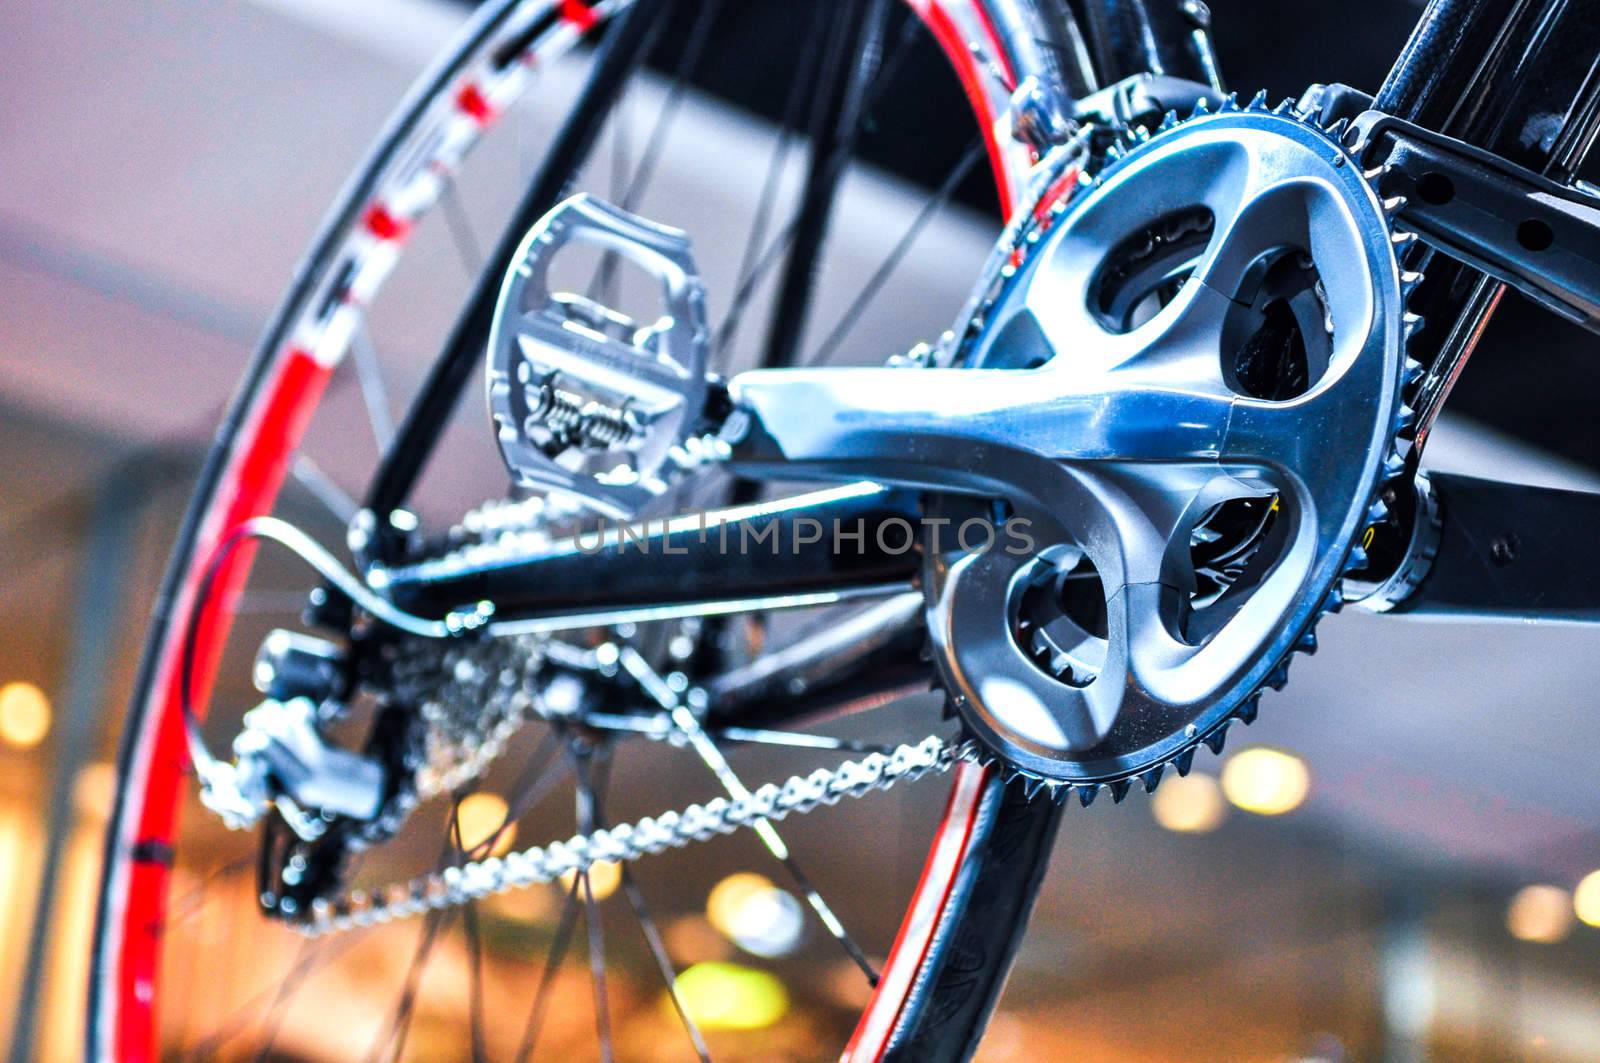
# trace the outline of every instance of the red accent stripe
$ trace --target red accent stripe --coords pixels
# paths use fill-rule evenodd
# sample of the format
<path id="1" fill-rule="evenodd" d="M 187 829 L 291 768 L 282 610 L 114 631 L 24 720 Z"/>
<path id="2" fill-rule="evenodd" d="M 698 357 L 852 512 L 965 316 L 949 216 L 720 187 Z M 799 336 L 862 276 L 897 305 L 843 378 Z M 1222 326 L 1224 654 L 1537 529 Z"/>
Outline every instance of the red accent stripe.
<path id="1" fill-rule="evenodd" d="M 382 203 L 374 202 L 363 217 L 363 225 L 368 232 L 380 240 L 389 241 L 404 240 L 411 230 L 411 221 L 397 217 L 388 210 Z"/>
<path id="2" fill-rule="evenodd" d="M 1013 205 L 1004 154 L 995 136 L 994 119 L 974 58 L 959 29 L 936 0 L 912 0 L 912 5 L 923 18 L 957 73 L 979 125 L 996 179 L 1001 214 L 1009 219 Z"/>
<path id="3" fill-rule="evenodd" d="M 1079 176 L 1079 169 L 1075 166 L 1069 168 L 1053 183 L 1040 198 L 1033 210 L 1034 220 L 1042 227 L 1047 229 L 1053 221 L 1052 212 L 1054 206 L 1068 197 L 1074 189 Z"/>
<path id="4" fill-rule="evenodd" d="M 140 841 L 174 844 L 189 762 L 180 701 L 178 641 L 200 577 L 226 533 L 246 520 L 271 511 L 293 455 L 330 375 L 331 367 L 321 365 L 304 349 L 286 351 L 266 388 L 253 431 L 247 430 L 216 494 L 216 505 L 197 538 L 193 566 L 177 602 L 179 607 L 156 687 L 156 734 L 134 835 Z M 156 991 L 170 868 L 163 862 L 136 862 L 130 866 L 121 960 L 116 973 L 118 1001 L 116 1039 L 119 1060 L 153 1060 L 156 1049 Z M 246 545 L 232 553 L 219 569 L 196 631 L 191 687 L 195 712 L 203 717 L 239 596 L 248 576 L 254 551 Z"/>
<path id="5" fill-rule="evenodd" d="M 581 31 L 586 32 L 595 26 L 599 20 L 599 16 L 593 8 L 579 0 L 562 0 L 559 14 L 561 19 L 571 24 Z"/>
<path id="6" fill-rule="evenodd" d="M 457 93 L 455 102 L 458 109 L 469 116 L 480 125 L 485 125 L 492 121 L 495 116 L 494 108 L 476 84 L 469 82 L 463 85 Z"/>
<path id="7" fill-rule="evenodd" d="M 958 764 L 943 818 L 878 983 L 878 989 L 861 1018 L 841 1056 L 840 1063 L 875 1063 L 881 1058 L 933 940 L 933 935 L 948 903 L 951 890 L 967 857 L 977 811 L 987 786 L 988 770 L 971 762 Z"/>
<path id="8" fill-rule="evenodd" d="M 1002 72 L 1006 87 L 1011 90 L 1015 90 L 1017 83 L 1015 71 L 985 4 L 980 2 L 972 4 L 987 39 L 990 52 Z"/>

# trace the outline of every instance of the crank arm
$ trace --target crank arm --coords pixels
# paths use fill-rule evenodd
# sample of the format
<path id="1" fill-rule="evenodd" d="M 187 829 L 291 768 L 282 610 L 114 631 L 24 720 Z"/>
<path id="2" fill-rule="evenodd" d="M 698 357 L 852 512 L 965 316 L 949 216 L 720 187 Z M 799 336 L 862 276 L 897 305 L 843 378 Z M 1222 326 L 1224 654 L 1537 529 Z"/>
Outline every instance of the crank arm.
<path id="1" fill-rule="evenodd" d="M 1403 197 L 1397 219 L 1430 245 L 1515 288 L 1557 314 L 1594 331 L 1600 331 L 1600 198 L 1583 187 L 1559 183 L 1483 150 L 1384 113 L 1370 109 L 1354 118 L 1349 133 L 1358 162 L 1369 171 L 1383 171 L 1379 187 L 1382 195 Z"/>
<path id="2" fill-rule="evenodd" d="M 1600 623 L 1600 568 L 1593 557 L 1596 528 L 1600 526 L 1600 494 L 1513 484 L 1432 472 L 1422 482 L 1416 526 L 1408 556 L 1398 571 L 1405 574 L 1360 603 L 1370 609 L 1428 618 L 1541 620 Z"/>

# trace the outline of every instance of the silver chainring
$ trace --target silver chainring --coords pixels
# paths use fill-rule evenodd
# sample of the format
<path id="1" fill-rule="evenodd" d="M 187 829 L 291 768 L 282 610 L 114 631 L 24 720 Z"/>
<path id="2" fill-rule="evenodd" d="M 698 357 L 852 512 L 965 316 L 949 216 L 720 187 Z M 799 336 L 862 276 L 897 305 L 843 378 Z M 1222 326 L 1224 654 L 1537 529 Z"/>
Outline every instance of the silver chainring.
<path id="1" fill-rule="evenodd" d="M 1013 518 L 1026 518 L 1039 549 L 1028 557 L 997 550 L 930 554 L 926 582 L 934 657 L 954 708 L 994 761 L 1060 797 L 1073 790 L 1086 805 L 1106 786 L 1119 801 L 1136 779 L 1153 791 L 1169 762 L 1185 773 L 1199 743 L 1219 751 L 1229 723 L 1253 720 L 1262 687 L 1282 687 L 1291 654 L 1314 651 L 1317 618 L 1340 604 L 1343 574 L 1364 564 L 1363 533 L 1386 516 L 1378 488 L 1403 468 L 1397 433 L 1409 422 L 1402 389 L 1418 368 L 1404 352 L 1418 321 L 1403 306 L 1419 275 L 1401 273 L 1395 250 L 1413 237 L 1393 231 L 1385 204 L 1333 134 L 1285 104 L 1269 111 L 1259 95 L 1251 104 L 1164 122 L 1154 135 L 1137 130 L 1092 181 L 1078 175 L 1081 145 L 1042 165 L 1034 207 L 1020 211 L 979 285 L 966 332 L 945 353 L 944 364 L 1098 376 L 1174 399 L 1150 405 L 1136 460 L 1076 461 L 1050 493 L 1013 501 Z M 1223 441 L 1194 440 L 1181 414 L 1189 397 L 1230 403 Z M 1150 444 L 1170 427 L 1170 452 Z"/>

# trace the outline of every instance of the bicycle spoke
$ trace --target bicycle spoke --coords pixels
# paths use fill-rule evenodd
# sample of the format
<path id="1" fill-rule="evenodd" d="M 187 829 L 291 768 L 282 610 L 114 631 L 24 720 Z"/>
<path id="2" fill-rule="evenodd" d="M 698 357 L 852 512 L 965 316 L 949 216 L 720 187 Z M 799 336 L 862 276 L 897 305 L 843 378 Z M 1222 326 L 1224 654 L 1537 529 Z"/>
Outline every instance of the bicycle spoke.
<path id="1" fill-rule="evenodd" d="M 759 284 L 790 249 L 797 229 L 795 222 L 791 221 L 760 254 L 754 265 L 735 287 L 728 311 L 712 342 L 712 357 L 718 356 L 730 346 L 742 321 L 743 313 Z"/>
<path id="2" fill-rule="evenodd" d="M 448 182 L 444 187 L 439 202 L 457 255 L 469 278 L 476 278 L 482 269 L 485 260 L 482 245 L 476 234 L 475 228 L 466 210 L 455 182 Z"/>
<path id="3" fill-rule="evenodd" d="M 878 975 L 865 953 L 854 940 L 812 882 L 772 823 L 767 820 L 757 820 L 752 827 L 768 850 L 784 867 L 830 935 L 836 939 L 850 958 L 863 972 L 871 985 L 877 985 Z M 673 712 L 673 719 L 684 732 L 691 746 L 733 798 L 748 800 L 752 793 L 733 770 L 715 743 L 698 724 L 687 708 L 681 706 Z"/>
<path id="4" fill-rule="evenodd" d="M 984 143 L 980 139 L 973 142 L 941 185 L 924 203 L 910 225 L 885 260 L 863 286 L 857 296 L 809 360 L 810 364 L 819 364 L 831 356 L 858 321 L 931 220 L 948 202 L 955 191 L 985 155 Z"/>
<path id="5" fill-rule="evenodd" d="M 182 1058 L 201 1060 L 213 1059 L 221 1047 L 248 1028 L 264 1002 L 277 1000 L 287 992 L 292 998 L 316 972 L 330 965 L 365 938 L 357 933 L 342 942 L 339 948 L 318 953 L 315 948 L 319 942 L 304 942 L 297 954 L 296 964 L 280 984 L 268 987 L 254 994 L 242 1005 L 217 1024 L 215 1032 L 185 1053 Z"/>
<path id="6" fill-rule="evenodd" d="M 292 466 L 292 472 L 296 480 L 303 486 L 340 522 L 347 525 L 353 521 L 359 508 L 354 499 L 321 469 L 319 465 L 303 451 L 297 453 Z"/>
<path id="7" fill-rule="evenodd" d="M 710 0 L 701 8 L 674 73 L 674 80 L 658 112 L 640 159 L 627 184 L 617 182 L 626 168 L 620 153 L 614 156 L 612 200 L 626 210 L 635 210 L 647 187 L 662 154 L 686 92 L 689 76 L 699 63 L 724 0 Z M 607 291 L 615 280 L 618 257 L 615 252 L 606 251 L 591 287 L 592 291 Z M 613 120 L 619 132 L 624 123 Z"/>
<path id="8" fill-rule="evenodd" d="M 402 1056 L 414 1013 L 416 997 L 425 968 L 440 935 L 454 910 L 447 908 L 430 911 L 425 917 L 424 924 L 407 970 L 403 991 L 387 1029 L 380 1029 L 366 1058 L 367 1063 L 375 1063 L 384 1057 L 397 1062 Z M 443 868 L 459 850 L 459 798 L 452 802 L 445 838 L 435 868 Z M 392 1046 L 392 1055 L 386 1052 Z"/>
<path id="9" fill-rule="evenodd" d="M 380 452 L 386 451 L 393 438 L 395 428 L 389 394 L 380 360 L 364 318 L 352 337 L 351 354 L 374 439 Z"/>
<path id="10" fill-rule="evenodd" d="M 683 1002 L 676 983 L 676 971 L 654 919 L 649 910 L 642 892 L 629 868 L 624 864 L 621 873 L 621 884 L 657 966 L 665 982 L 671 1002 L 700 1060 L 704 1063 L 710 1063 L 709 1052 L 702 1035 Z"/>
<path id="11" fill-rule="evenodd" d="M 289 1009 L 289 1005 L 303 983 L 303 979 L 291 976 L 280 988 L 266 1016 L 264 1035 L 260 1040 L 260 1046 L 254 1058 L 255 1063 L 267 1063 Z M 302 952 L 311 955 L 307 950 L 317 942 L 306 942 L 302 947 Z M 293 974 L 298 974 L 301 964 L 297 963 Z"/>
<path id="12" fill-rule="evenodd" d="M 559 741 L 554 731 L 550 731 L 535 747 L 517 780 L 504 796 L 507 803 L 507 811 L 500 826 L 489 836 L 475 845 L 470 855 L 474 858 L 480 858 L 493 849 L 508 829 L 552 789 L 564 774 L 565 764 L 561 762 L 552 764 L 551 760 L 559 749 Z"/>
<path id="13" fill-rule="evenodd" d="M 381 1059 L 399 1060 L 403 1053 L 415 1007 L 415 1002 L 422 975 L 436 943 L 453 910 L 444 909 L 428 913 L 408 968 L 402 995 L 386 1028 L 380 1030 L 366 1058 L 369 1063 L 377 1063 Z"/>
<path id="14" fill-rule="evenodd" d="M 463 907 L 462 916 L 468 942 L 469 976 L 469 1015 L 471 1051 L 474 1063 L 486 1063 L 487 1058 L 483 992 L 482 944 L 478 920 L 476 901 L 468 901 Z"/>
<path id="15" fill-rule="evenodd" d="M 731 796 L 737 800 L 749 800 L 752 795 L 714 741 L 689 709 L 630 645 L 620 650 L 619 662 L 662 707 L 694 751 Z M 823 925 L 866 976 L 870 984 L 876 985 L 878 976 L 870 961 L 823 898 L 770 821 L 758 818 L 752 827 L 768 850 L 785 868 Z"/>
<path id="16" fill-rule="evenodd" d="M 252 868 L 256 861 L 255 855 L 247 855 L 206 873 L 201 882 L 172 904 L 167 917 L 162 924 L 162 934 L 170 933 L 174 928 L 195 917 L 205 910 L 210 892 L 221 881 Z"/>
<path id="17" fill-rule="evenodd" d="M 589 873 L 586 869 L 577 875 L 584 904 L 591 979 L 593 989 L 597 1032 L 602 1063 L 612 1063 L 613 1052 L 605 964 L 605 950 L 603 926 L 599 908 L 593 892 Z M 580 833 L 589 834 L 595 831 L 599 816 L 598 801 L 589 773 L 591 753 L 574 751 L 572 755 L 577 791 L 575 799 L 577 824 Z"/>
<path id="18" fill-rule="evenodd" d="M 736 335 L 745 307 L 765 269 L 757 271 L 767 230 L 775 204 L 779 183 L 794 137 L 800 113 L 821 50 L 814 45 L 826 21 L 824 5 L 816 5 L 802 54 L 803 64 L 790 88 L 779 132 L 769 158 L 756 210 L 746 242 L 729 308 L 718 328 L 712 347 L 713 356 L 720 354 Z"/>
<path id="19" fill-rule="evenodd" d="M 716 739 L 737 744 L 750 744 L 856 753 L 878 753 L 886 755 L 893 751 L 893 744 L 846 739 L 826 735 L 744 727 L 707 728 L 707 733 Z M 667 738 L 678 732 L 672 722 L 659 716 L 642 716 L 606 713 L 585 713 L 583 723 L 592 728 L 638 734 L 657 739 Z"/>
<path id="20" fill-rule="evenodd" d="M 857 0 L 834 22 L 826 53 L 820 61 L 817 98 L 810 125 L 811 154 L 806 181 L 795 217 L 797 234 L 788 256 L 771 316 L 760 365 L 769 368 L 792 365 L 799 351 L 815 285 L 817 268 L 845 167 L 857 144 L 866 95 L 876 69 L 883 23 L 887 13 L 887 0 Z"/>
<path id="21" fill-rule="evenodd" d="M 578 898 L 581 881 L 575 876 L 567 892 L 552 944 L 547 957 L 514 1063 L 528 1063 L 537 1041 L 554 978 L 568 950 L 579 911 Z"/>
<path id="22" fill-rule="evenodd" d="M 726 0 L 709 0 L 701 8 L 674 75 L 674 81 L 661 107 L 631 181 L 622 200 L 625 209 L 632 209 L 637 205 L 653 175 L 686 93 L 689 77 L 698 66 L 710 38 L 710 33 L 720 14 Z"/>

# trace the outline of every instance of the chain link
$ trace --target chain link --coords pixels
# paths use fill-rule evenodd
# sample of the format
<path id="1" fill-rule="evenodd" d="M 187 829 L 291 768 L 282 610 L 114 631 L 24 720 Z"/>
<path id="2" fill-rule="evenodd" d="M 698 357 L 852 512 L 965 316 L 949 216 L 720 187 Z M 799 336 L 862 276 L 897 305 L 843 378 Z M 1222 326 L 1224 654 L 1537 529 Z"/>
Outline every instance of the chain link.
<path id="1" fill-rule="evenodd" d="M 948 770 L 957 760 L 973 758 L 976 751 L 967 745 L 955 746 L 933 735 L 914 745 L 900 745 L 888 754 L 878 753 L 758 788 L 746 798 L 719 798 L 674 811 L 498 857 L 475 860 L 373 891 L 351 891 L 342 902 L 319 900 L 306 916 L 294 910 L 287 900 L 278 901 L 278 912 L 307 934 L 313 936 L 390 922 L 400 918 L 453 907 L 492 894 L 543 883 L 586 870 L 599 861 L 626 861 L 786 816 L 891 787 L 894 783 Z"/>

